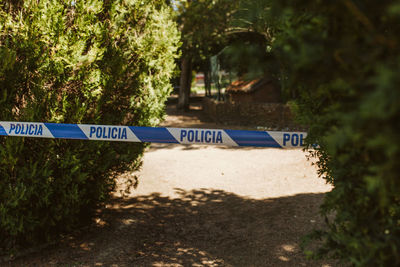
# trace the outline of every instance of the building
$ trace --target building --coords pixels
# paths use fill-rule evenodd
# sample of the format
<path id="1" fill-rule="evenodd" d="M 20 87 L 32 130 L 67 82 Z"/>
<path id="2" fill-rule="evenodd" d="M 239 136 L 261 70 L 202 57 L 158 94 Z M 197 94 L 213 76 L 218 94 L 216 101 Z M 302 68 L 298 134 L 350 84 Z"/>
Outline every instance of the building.
<path id="1" fill-rule="evenodd" d="M 273 83 L 272 79 L 265 77 L 248 81 L 240 79 L 231 83 L 226 89 L 225 92 L 227 101 L 234 103 L 281 103 L 282 101 L 281 92 L 280 88 Z"/>

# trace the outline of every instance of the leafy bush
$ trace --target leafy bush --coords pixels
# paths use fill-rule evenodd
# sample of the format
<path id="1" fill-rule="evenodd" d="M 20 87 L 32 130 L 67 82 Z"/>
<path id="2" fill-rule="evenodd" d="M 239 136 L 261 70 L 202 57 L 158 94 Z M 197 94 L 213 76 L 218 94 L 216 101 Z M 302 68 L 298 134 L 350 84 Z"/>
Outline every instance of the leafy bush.
<path id="1" fill-rule="evenodd" d="M 296 99 L 299 117 L 305 125 L 309 126 L 308 146 L 317 143 L 321 146 L 311 153 L 319 158 L 319 173 L 335 187 L 326 197 L 321 211 L 326 215 L 329 228 L 326 232 L 318 232 L 317 236 L 325 241 L 324 246 L 316 254 L 326 254 L 339 257 L 357 266 L 400 266 L 400 181 L 399 177 L 400 145 L 399 131 L 400 127 L 400 45 L 400 1 L 358 1 L 354 0 L 334 1 L 272 0 L 271 16 L 275 18 L 274 40 L 272 51 L 280 63 L 284 74 L 282 80 L 285 87 L 292 92 Z"/>
<path id="2" fill-rule="evenodd" d="M 65 123 L 117 124 L 156 126 L 163 117 L 163 104 L 171 89 L 169 82 L 173 69 L 179 38 L 176 26 L 171 19 L 170 10 L 163 0 L 152 0 L 134 1 L 124 0 L 102 1 L 98 0 L 84 1 L 4 1 L 0 3 L 0 121 L 35 121 Z M 138 169 L 144 144 L 71 140 L 58 140 L 0 137 L 0 247 L 10 249 L 45 241 L 89 221 L 96 207 L 107 199 L 115 184 L 114 179 L 119 172 Z"/>

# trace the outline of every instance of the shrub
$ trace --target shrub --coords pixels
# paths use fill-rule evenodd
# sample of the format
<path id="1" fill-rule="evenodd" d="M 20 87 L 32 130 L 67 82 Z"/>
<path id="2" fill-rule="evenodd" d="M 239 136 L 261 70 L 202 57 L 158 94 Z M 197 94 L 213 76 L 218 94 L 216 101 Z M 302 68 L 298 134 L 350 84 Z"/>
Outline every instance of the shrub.
<path id="1" fill-rule="evenodd" d="M 308 146 L 317 143 L 321 146 L 311 153 L 319 158 L 319 173 L 335 187 L 326 197 L 321 210 L 327 217 L 328 231 L 316 233 L 318 237 L 323 239 L 325 244 L 316 255 L 326 254 L 344 259 L 357 266 L 400 266 L 400 181 L 399 177 L 400 145 L 399 131 L 400 127 L 400 50 L 400 23 L 400 2 L 387 0 L 379 1 L 353 1 L 349 0 L 330 2 L 325 1 L 281 0 L 272 2 L 272 14 L 276 16 L 275 40 L 272 51 L 279 61 L 284 72 L 282 79 L 284 86 L 294 94 L 302 123 L 309 126 Z"/>
<path id="2" fill-rule="evenodd" d="M 162 118 L 164 102 L 171 89 L 169 82 L 173 69 L 179 38 L 176 26 L 171 19 L 170 10 L 162 0 L 131 1 L 127 0 L 102 1 L 98 0 L 84 1 L 31 1 L 4 1 L 0 3 L 0 119 L 4 121 L 29 121 L 67 123 L 119 124 L 156 126 Z M 137 169 L 140 165 L 140 157 L 144 148 L 144 144 L 94 141 L 40 139 L 0 137 L 0 247 L 4 249 L 15 249 L 55 238 L 61 233 L 75 228 L 89 221 L 98 205 L 106 201 L 115 185 L 114 178 L 121 172 Z"/>

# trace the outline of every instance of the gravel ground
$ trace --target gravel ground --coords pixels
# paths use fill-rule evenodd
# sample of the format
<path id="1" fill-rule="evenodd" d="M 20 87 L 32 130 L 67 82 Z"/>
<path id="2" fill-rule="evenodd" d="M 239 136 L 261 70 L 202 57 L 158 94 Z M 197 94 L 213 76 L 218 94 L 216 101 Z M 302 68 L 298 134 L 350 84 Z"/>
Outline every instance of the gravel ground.
<path id="1" fill-rule="evenodd" d="M 96 225 L 70 237 L 65 238 L 61 243 L 3 264 L 7 266 L 326 266 L 339 266 L 333 261 L 308 261 L 299 249 L 300 238 L 315 228 L 323 227 L 322 220 L 318 215 L 318 209 L 324 194 L 332 188 L 316 175 L 316 170 L 306 158 L 306 154 L 300 150 L 289 150 L 250 148 L 235 149 L 224 147 L 195 145 L 189 146 L 153 144 L 144 155 L 144 162 L 141 172 L 122 175 L 118 181 L 122 184 L 127 179 L 136 174 L 139 178 L 139 186 L 123 198 L 118 191 L 112 203 L 101 212 Z M 211 122 L 202 116 L 198 106 L 193 106 L 191 112 L 179 113 L 171 105 L 167 110 L 169 115 L 163 125 L 185 127 L 224 128 Z"/>

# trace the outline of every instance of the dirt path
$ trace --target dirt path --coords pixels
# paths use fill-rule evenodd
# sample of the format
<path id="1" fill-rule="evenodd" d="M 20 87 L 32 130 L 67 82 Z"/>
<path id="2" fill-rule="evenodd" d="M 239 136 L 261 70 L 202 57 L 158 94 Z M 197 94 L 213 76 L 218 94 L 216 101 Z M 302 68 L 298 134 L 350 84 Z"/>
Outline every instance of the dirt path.
<path id="1" fill-rule="evenodd" d="M 81 235 L 65 239 L 63 243 L 36 254 L 11 262 L 9 266 L 337 266 L 331 262 L 311 262 L 306 260 L 299 248 L 300 238 L 315 227 L 322 227 L 321 219 L 318 215 L 318 209 L 323 197 L 323 193 L 330 190 L 330 186 L 326 185 L 322 179 L 317 178 L 315 168 L 306 160 L 305 155 L 301 150 L 260 149 L 252 148 L 239 149 L 205 146 L 186 146 L 153 144 L 145 154 L 143 167 L 139 174 L 139 187 L 123 199 L 116 192 L 114 201 L 102 213 L 102 217 L 97 222 L 97 226 L 89 229 Z M 186 114 L 177 113 L 170 106 L 165 126 L 222 128 L 203 118 L 195 105 L 192 111 Z M 121 177 L 121 181 L 130 174 Z"/>

